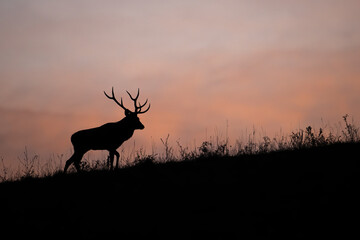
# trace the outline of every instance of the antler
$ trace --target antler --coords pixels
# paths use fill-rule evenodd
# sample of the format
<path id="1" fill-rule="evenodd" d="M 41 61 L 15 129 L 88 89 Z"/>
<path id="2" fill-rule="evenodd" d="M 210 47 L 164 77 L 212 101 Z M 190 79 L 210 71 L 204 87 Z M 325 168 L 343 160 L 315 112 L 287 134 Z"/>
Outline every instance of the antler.
<path id="1" fill-rule="evenodd" d="M 118 102 L 114 94 L 114 87 L 112 87 L 112 97 L 111 97 L 104 91 L 105 96 L 110 99 L 115 101 L 117 104 L 118 105 L 126 111 L 128 112 L 132 112 L 131 111 L 124 107 L 123 104 L 122 97 L 121 99 L 121 103 Z"/>
<path id="2" fill-rule="evenodd" d="M 147 112 L 150 108 L 150 103 L 148 107 L 145 111 L 141 111 L 142 108 L 147 104 L 148 100 L 147 98 L 144 104 L 141 104 L 139 102 L 137 106 L 137 101 L 137 100 L 139 96 L 140 90 L 139 92 L 139 87 L 138 90 L 137 94 L 135 98 L 127 91 L 126 91 L 132 100 L 134 101 L 134 105 L 135 109 L 134 113 L 138 114 L 142 114 Z M 112 86 L 112 97 L 111 97 L 104 91 L 105 96 L 110 99 L 114 101 L 122 108 L 127 112 L 131 112 L 131 111 L 124 107 L 123 104 L 122 97 L 120 104 L 115 97 L 114 93 L 114 89 Z"/>
<path id="3" fill-rule="evenodd" d="M 139 87 L 138 90 L 136 97 L 134 99 L 132 96 L 128 91 L 126 91 L 130 97 L 134 102 L 135 112 L 137 114 L 141 114 L 145 113 L 149 110 L 151 105 L 149 104 L 148 108 L 144 111 L 141 111 L 142 107 L 143 107 L 147 104 L 148 100 L 147 98 L 144 104 L 142 104 L 138 103 L 138 107 L 136 102 L 139 96 L 140 90 L 139 92 Z"/>

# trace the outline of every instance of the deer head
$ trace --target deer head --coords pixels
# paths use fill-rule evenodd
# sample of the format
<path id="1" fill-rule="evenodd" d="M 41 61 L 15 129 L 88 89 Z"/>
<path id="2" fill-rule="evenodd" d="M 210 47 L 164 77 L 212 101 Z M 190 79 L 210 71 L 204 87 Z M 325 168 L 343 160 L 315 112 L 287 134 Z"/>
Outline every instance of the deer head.
<path id="1" fill-rule="evenodd" d="M 150 103 L 148 106 L 146 110 L 142 111 L 142 108 L 147 104 L 148 100 L 147 98 L 144 104 L 136 103 L 140 93 L 139 88 L 135 98 L 127 91 L 126 91 L 134 103 L 134 112 L 131 111 L 125 107 L 124 108 L 122 97 L 119 103 L 114 94 L 114 89 L 112 86 L 112 95 L 111 97 L 104 91 L 105 96 L 110 99 L 112 100 L 125 111 L 125 116 L 131 123 L 135 130 L 136 129 L 144 129 L 144 126 L 140 121 L 137 115 L 140 114 L 146 113 L 150 108 Z"/>

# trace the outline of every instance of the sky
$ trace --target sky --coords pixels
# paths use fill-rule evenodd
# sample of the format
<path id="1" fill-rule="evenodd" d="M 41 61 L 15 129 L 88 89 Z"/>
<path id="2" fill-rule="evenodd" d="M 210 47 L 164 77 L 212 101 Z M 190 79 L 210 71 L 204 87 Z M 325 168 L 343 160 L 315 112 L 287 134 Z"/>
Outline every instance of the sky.
<path id="1" fill-rule="evenodd" d="M 100 1 L 2 0 L 0 5 L 0 156 L 8 163 L 15 161 L 23 152 L 25 147 L 45 159 L 51 154 L 63 154 L 68 157 L 72 150 L 70 135 L 79 130 L 99 126 L 107 122 L 116 122 L 124 117 L 124 111 L 104 96 L 103 90 L 110 92 L 113 86 L 117 97 L 123 97 L 125 105 L 131 108 L 132 104 L 125 91 L 135 94 L 139 87 L 141 103 L 148 99 L 152 108 L 140 118 L 146 129 L 136 132 L 124 148 L 144 148 L 149 153 L 162 147 L 160 139 L 170 134 L 171 143 L 178 141 L 187 146 L 198 144 L 212 136 L 228 137 L 234 140 L 239 138 L 255 127 L 264 135 L 273 135 L 280 132 L 287 132 L 310 125 L 317 127 L 324 123 L 338 123 L 347 112 L 356 120 L 360 120 L 360 14 L 360 0 L 224 0 L 182 0 L 150 1 L 144 0 Z"/>

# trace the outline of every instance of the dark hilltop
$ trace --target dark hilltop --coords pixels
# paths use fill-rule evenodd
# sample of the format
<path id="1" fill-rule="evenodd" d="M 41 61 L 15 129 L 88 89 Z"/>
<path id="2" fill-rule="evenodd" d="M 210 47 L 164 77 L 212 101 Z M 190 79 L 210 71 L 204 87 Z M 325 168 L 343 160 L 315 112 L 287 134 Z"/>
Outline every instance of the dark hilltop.
<path id="1" fill-rule="evenodd" d="M 245 154 L 237 156 L 219 155 L 214 154 L 177 162 L 156 163 L 150 159 L 141 162 L 134 166 L 111 171 L 101 170 L 66 174 L 58 173 L 52 176 L 40 178 L 25 178 L 18 181 L 0 183 L 1 232 L 14 237 L 45 237 L 50 239 L 71 237 L 84 238 L 114 237 L 119 238 L 153 237 L 170 239 L 233 238 L 271 238 L 286 237 L 292 239 L 304 239 L 310 237 L 339 236 L 346 237 L 358 233 L 360 207 L 359 203 L 360 169 L 359 155 L 360 143 L 336 143 L 324 146 L 274 151 L 269 153 Z"/>

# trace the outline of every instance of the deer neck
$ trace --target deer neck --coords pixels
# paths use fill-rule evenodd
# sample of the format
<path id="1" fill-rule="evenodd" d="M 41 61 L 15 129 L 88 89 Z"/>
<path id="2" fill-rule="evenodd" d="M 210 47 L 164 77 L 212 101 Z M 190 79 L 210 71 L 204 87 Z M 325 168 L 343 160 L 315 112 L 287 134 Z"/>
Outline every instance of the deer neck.
<path id="1" fill-rule="evenodd" d="M 132 125 L 130 121 L 126 117 L 124 118 L 118 122 L 116 123 L 117 127 L 117 130 L 122 133 L 125 134 L 130 134 L 130 138 L 132 136 L 135 130 L 135 129 Z"/>

